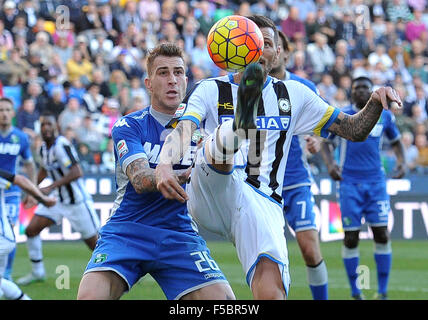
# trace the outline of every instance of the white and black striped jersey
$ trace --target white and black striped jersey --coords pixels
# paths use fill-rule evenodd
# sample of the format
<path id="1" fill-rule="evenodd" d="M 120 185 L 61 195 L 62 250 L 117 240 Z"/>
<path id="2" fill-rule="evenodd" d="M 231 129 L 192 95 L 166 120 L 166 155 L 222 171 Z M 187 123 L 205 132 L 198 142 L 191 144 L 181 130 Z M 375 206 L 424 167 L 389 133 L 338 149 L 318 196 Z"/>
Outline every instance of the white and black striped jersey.
<path id="1" fill-rule="evenodd" d="M 7 211 L 5 205 L 5 190 L 9 189 L 12 185 L 15 175 L 0 169 L 0 237 L 12 242 L 15 242 L 15 238 L 12 226 L 10 221 L 8 217 Z"/>
<path id="2" fill-rule="evenodd" d="M 285 169 L 292 136 L 303 134 L 314 134 L 324 137 L 328 136 L 327 130 L 337 117 L 339 110 L 329 105 L 304 85 L 294 80 L 282 81 L 272 77 L 268 77 L 264 86 L 258 108 L 257 125 L 258 131 L 251 134 L 249 140 L 241 148 L 235 157 L 234 162 L 235 166 L 244 166 L 247 175 L 246 182 L 258 191 L 281 204 L 283 200 L 281 196 Z M 233 118 L 237 99 L 238 84 L 234 83 L 232 74 L 217 78 L 213 78 L 200 81 L 185 98 L 182 105 L 177 110 L 176 117 L 193 121 L 208 134 L 212 133 L 217 126 L 225 120 Z"/>
<path id="3" fill-rule="evenodd" d="M 53 144 L 49 149 L 44 142 L 40 148 L 41 164 L 48 174 L 48 177 L 54 181 L 58 180 L 67 175 L 70 170 L 70 167 L 79 161 L 77 153 L 73 145 L 63 136 L 58 136 Z M 78 178 L 70 183 L 57 188 L 57 195 L 59 202 L 66 204 L 74 204 L 91 199 L 91 197 L 87 191 L 84 182 L 82 178 Z"/>

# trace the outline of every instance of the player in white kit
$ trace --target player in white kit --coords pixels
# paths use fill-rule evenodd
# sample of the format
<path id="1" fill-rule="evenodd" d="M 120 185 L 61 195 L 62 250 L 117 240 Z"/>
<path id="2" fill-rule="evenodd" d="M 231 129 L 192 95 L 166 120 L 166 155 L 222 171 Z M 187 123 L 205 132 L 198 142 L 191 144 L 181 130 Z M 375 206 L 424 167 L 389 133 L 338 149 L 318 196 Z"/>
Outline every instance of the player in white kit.
<path id="1" fill-rule="evenodd" d="M 292 136 L 296 134 L 315 134 L 326 138 L 330 131 L 349 139 L 364 140 L 376 122 L 382 109 L 381 98 L 386 104 L 387 99 L 402 103 L 391 88 L 381 88 L 374 94 L 364 110 L 356 117 L 348 117 L 335 108 L 330 106 L 304 85 L 295 81 L 283 81 L 267 76 L 279 54 L 277 30 L 272 21 L 264 16 L 250 16 L 252 20 L 259 26 L 264 37 L 264 51 L 259 63 L 248 66 L 245 72 L 213 79 L 202 80 L 185 99 L 183 105 L 176 114 L 180 121 L 174 131 L 167 137 L 160 155 L 160 162 L 156 169 L 158 190 L 168 199 L 175 199 L 183 202 L 187 200 L 190 213 L 200 225 L 226 237 L 235 245 L 249 285 L 255 299 L 285 299 L 290 285 L 287 248 L 284 233 L 285 222 L 282 211 L 282 190 L 285 167 Z M 178 162 L 188 146 L 197 127 L 201 127 L 209 136 L 198 151 L 195 165 L 185 192 L 172 174 L 172 164 Z"/>

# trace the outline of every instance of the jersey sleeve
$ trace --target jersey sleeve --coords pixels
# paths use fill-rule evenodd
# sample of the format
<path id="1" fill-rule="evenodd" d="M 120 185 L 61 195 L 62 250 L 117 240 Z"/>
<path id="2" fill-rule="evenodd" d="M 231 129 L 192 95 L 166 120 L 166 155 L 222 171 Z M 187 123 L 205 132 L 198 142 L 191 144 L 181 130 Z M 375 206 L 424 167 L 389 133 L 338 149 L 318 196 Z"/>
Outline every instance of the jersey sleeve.
<path id="1" fill-rule="evenodd" d="M 74 147 L 66 138 L 62 137 L 57 143 L 55 151 L 56 157 L 62 166 L 69 168 L 75 164 L 78 163 L 78 156 L 76 151 Z"/>
<path id="2" fill-rule="evenodd" d="M 396 127 L 395 117 L 391 112 L 387 111 L 385 111 L 385 115 L 386 114 L 388 118 L 387 125 L 385 129 L 385 133 L 390 142 L 394 142 L 398 141 L 401 137 L 401 134 L 397 126 Z"/>
<path id="3" fill-rule="evenodd" d="M 213 98 L 207 99 L 207 96 L 216 95 L 217 86 L 214 81 L 202 81 L 197 83 L 193 89 L 187 94 L 181 106 L 181 114 L 176 114 L 176 116 L 179 116 L 179 120 L 188 120 L 192 121 L 199 127 L 202 120 L 205 119 L 208 112 L 207 108 L 207 101 L 209 101 Z"/>
<path id="4" fill-rule="evenodd" d="M 143 146 L 144 142 L 142 139 L 141 132 L 140 128 L 136 122 L 136 120 L 129 117 L 119 119 L 115 124 L 112 129 L 112 138 L 114 142 L 116 155 L 123 172 L 126 174 L 126 170 L 128 165 L 132 162 L 140 158 L 148 158 Z"/>
<path id="5" fill-rule="evenodd" d="M 302 84 L 296 81 L 288 81 L 287 84 L 290 93 L 291 104 L 295 106 L 294 111 L 295 109 L 297 119 L 294 134 L 300 135 L 301 134 L 313 134 L 326 138 L 329 136 L 328 130 L 339 114 L 340 110 L 331 106 L 327 103 L 314 92 Z"/>

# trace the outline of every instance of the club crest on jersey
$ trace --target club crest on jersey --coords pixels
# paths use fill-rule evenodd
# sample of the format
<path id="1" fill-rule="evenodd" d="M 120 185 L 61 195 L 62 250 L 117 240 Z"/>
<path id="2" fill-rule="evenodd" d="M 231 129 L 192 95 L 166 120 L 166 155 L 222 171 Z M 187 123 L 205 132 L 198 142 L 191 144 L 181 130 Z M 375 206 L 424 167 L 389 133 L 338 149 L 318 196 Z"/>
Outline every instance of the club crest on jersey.
<path id="1" fill-rule="evenodd" d="M 126 143 L 125 140 L 121 140 L 117 143 L 116 148 L 117 146 L 117 150 L 119 157 L 120 158 L 121 158 L 129 151 Z"/>
<path id="2" fill-rule="evenodd" d="M 291 109 L 291 104 L 289 100 L 284 98 L 282 98 L 278 100 L 278 106 L 281 111 L 285 113 L 288 113 Z"/>

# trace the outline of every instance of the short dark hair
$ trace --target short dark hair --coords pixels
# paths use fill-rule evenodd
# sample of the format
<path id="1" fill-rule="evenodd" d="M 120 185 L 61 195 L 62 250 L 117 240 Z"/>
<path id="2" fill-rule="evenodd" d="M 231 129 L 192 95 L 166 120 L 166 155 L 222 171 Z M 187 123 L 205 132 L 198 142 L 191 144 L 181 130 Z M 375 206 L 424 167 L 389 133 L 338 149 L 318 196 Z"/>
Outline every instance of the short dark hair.
<path id="1" fill-rule="evenodd" d="M 150 50 L 147 56 L 147 72 L 150 77 L 150 74 L 151 76 L 153 63 L 156 58 L 160 56 L 175 57 L 179 57 L 184 61 L 185 61 L 184 56 L 182 49 L 175 44 L 173 43 L 163 43 Z"/>
<path id="2" fill-rule="evenodd" d="M 52 112 L 48 110 L 44 110 L 40 115 L 40 117 L 52 117 L 56 120 L 54 121 L 57 121 L 57 116 Z"/>
<path id="3" fill-rule="evenodd" d="M 14 104 L 12 100 L 10 98 L 6 97 L 0 97 L 0 102 L 6 102 L 12 105 L 13 108 Z"/>
<path id="4" fill-rule="evenodd" d="M 373 85 L 373 83 L 371 79 L 365 76 L 359 76 L 359 77 L 352 79 L 351 86 L 356 82 L 359 81 L 366 81 L 370 83 L 372 87 Z"/>
<path id="5" fill-rule="evenodd" d="M 269 18 L 265 16 L 261 15 L 251 15 L 246 17 L 251 20 L 260 28 L 271 28 L 274 32 L 274 39 L 276 45 L 278 42 L 279 35 L 278 34 L 278 30 L 276 27 L 275 23 Z"/>

